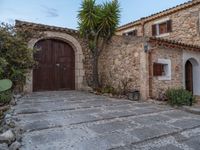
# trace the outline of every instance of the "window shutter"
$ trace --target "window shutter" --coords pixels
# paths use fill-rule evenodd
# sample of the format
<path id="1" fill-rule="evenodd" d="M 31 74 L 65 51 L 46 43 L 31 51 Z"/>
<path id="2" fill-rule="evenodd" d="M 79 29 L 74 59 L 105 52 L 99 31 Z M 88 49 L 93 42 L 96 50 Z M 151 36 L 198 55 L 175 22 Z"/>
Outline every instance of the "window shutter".
<path id="1" fill-rule="evenodd" d="M 172 32 L 172 20 L 168 20 L 167 23 L 167 32 Z"/>
<path id="2" fill-rule="evenodd" d="M 157 25 L 155 24 L 153 25 L 152 26 L 152 36 L 156 36 L 157 35 L 156 28 Z"/>
<path id="3" fill-rule="evenodd" d="M 153 75 L 156 76 L 162 76 L 164 71 L 164 65 L 159 63 L 154 63 L 153 66 Z"/>
<path id="4" fill-rule="evenodd" d="M 134 34 L 132 35 L 137 36 L 137 30 L 134 30 Z"/>

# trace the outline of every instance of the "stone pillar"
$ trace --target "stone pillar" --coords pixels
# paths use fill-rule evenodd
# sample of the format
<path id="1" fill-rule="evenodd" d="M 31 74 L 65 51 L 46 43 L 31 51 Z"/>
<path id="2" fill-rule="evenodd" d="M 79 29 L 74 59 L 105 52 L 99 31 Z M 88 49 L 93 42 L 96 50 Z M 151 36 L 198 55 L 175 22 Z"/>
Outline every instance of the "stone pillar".
<path id="1" fill-rule="evenodd" d="M 149 83 L 148 85 L 149 81 L 149 71 L 148 64 L 149 66 L 148 61 L 148 53 L 145 53 L 143 49 L 142 48 L 140 55 L 140 87 L 141 99 L 143 100 L 147 100 L 149 97 Z M 142 44 L 141 47 L 144 48 L 144 44 Z"/>

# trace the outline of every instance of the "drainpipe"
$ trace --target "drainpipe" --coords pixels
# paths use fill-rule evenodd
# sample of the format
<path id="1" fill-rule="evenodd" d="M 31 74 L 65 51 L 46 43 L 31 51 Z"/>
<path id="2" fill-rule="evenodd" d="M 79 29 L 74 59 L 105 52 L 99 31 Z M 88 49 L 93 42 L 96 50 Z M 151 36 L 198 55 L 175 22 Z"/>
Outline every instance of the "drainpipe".
<path id="1" fill-rule="evenodd" d="M 150 45 L 149 41 L 148 39 L 146 44 L 147 46 L 147 50 L 145 51 L 148 55 L 148 67 L 149 75 L 148 73 L 149 78 L 148 76 L 149 80 L 149 98 L 152 98 L 153 96 L 153 90 L 152 92 L 153 86 L 153 69 L 152 65 L 153 65 L 152 57 L 152 53 L 155 48 L 154 46 L 153 49 Z"/>
<path id="2" fill-rule="evenodd" d="M 153 93 L 152 95 L 153 91 L 152 91 L 153 85 L 152 87 L 153 81 L 153 74 L 152 63 L 153 65 L 152 60 L 152 49 L 150 49 L 148 55 L 148 61 L 149 65 L 148 63 L 149 67 L 149 97 L 152 98 L 153 97 Z"/>
<path id="3" fill-rule="evenodd" d="M 148 60 L 149 74 L 149 98 L 153 98 L 153 89 L 152 91 L 153 87 L 153 69 L 152 64 L 153 66 L 152 55 L 152 51 L 156 48 L 151 48 L 149 41 L 149 39 L 147 39 L 148 49 L 147 54 L 148 52 Z M 141 21 L 142 29 L 142 36 L 145 37 L 145 25 L 147 22 L 148 21 L 143 21 L 142 23 Z"/>

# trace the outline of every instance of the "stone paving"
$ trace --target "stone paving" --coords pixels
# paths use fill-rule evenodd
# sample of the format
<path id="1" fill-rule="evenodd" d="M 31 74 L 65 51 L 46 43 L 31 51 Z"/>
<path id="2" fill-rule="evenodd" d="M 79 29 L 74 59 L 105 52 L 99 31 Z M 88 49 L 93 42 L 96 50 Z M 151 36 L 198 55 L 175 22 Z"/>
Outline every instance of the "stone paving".
<path id="1" fill-rule="evenodd" d="M 68 92 L 52 92 L 34 93 L 22 98 L 14 108 L 14 118 L 16 120 L 16 125 L 24 130 L 22 137 L 22 145 L 21 150 L 104 150 L 108 149 L 119 150 L 200 150 L 200 116 L 192 114 L 179 110 L 174 109 L 168 106 L 145 103 L 133 102 L 121 99 L 122 100 L 107 98 L 109 97 L 99 96 L 84 92 L 70 91 Z"/>

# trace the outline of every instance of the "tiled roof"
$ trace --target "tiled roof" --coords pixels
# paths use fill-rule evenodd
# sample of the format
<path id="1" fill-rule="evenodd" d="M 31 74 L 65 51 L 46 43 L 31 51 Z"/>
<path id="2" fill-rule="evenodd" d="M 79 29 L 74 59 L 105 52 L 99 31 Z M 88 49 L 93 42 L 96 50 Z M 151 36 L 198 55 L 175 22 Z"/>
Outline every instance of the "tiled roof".
<path id="1" fill-rule="evenodd" d="M 182 49 L 186 50 L 199 51 L 200 53 L 200 46 L 197 45 L 187 44 L 174 40 L 165 39 L 163 38 L 149 37 L 148 40 L 148 42 L 153 43 L 154 43 L 158 46 L 163 46 L 173 48 Z"/>
<path id="2" fill-rule="evenodd" d="M 139 25 L 143 23 L 143 22 L 147 22 L 161 17 L 166 16 L 168 15 L 184 9 L 194 6 L 198 4 L 200 4 L 200 0 L 192 0 L 187 2 L 176 6 L 162 11 L 151 15 L 147 17 L 145 17 L 135 21 L 129 23 L 121 26 L 118 29 L 118 31 L 131 27 L 135 25 Z"/>
<path id="3" fill-rule="evenodd" d="M 44 30 L 58 31 L 61 32 L 76 33 L 78 33 L 78 31 L 73 29 L 59 27 L 47 25 L 35 23 L 23 21 L 17 20 L 15 22 L 15 26 L 17 27 L 21 27 L 23 26 L 33 28 Z"/>

